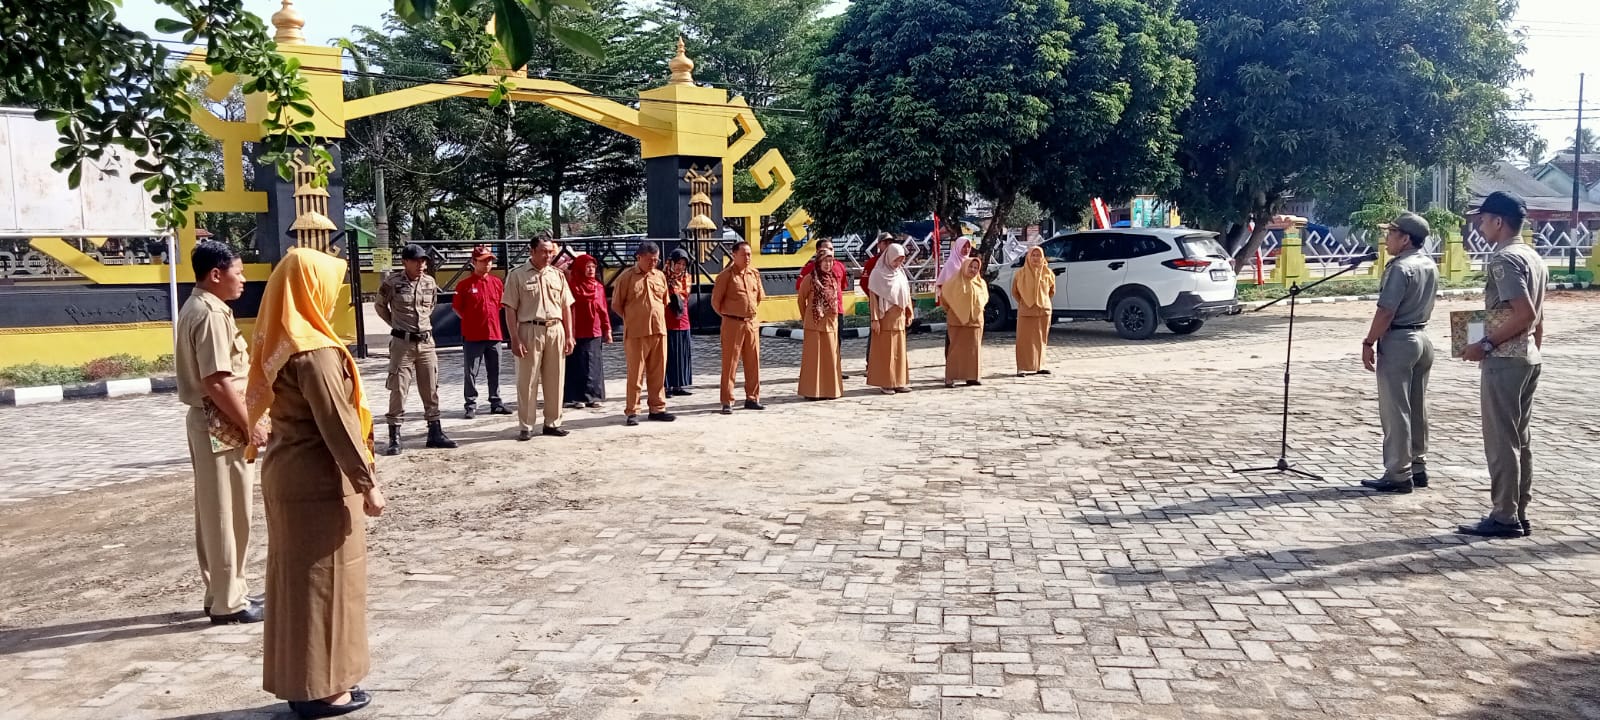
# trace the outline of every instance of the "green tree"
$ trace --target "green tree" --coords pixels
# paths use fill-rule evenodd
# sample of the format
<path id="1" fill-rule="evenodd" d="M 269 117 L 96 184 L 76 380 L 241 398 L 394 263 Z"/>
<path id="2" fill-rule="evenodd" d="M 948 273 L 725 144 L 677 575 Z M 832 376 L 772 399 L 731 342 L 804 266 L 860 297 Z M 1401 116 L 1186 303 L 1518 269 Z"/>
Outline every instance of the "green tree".
<path id="1" fill-rule="evenodd" d="M 482 17 L 492 15 L 496 18 L 495 37 L 513 68 L 520 68 L 533 58 L 540 40 L 554 40 L 568 49 L 598 60 L 606 55 L 603 40 L 581 28 L 577 20 L 593 10 L 588 0 L 451 0 L 443 6 L 436 0 L 394 0 L 394 14 L 406 23 L 420 25 L 440 17 Z"/>
<path id="2" fill-rule="evenodd" d="M 1438 164 L 1480 165 L 1496 160 L 1522 143 L 1526 131 L 1509 117 L 1515 100 L 1503 90 L 1523 74 L 1516 58 L 1521 44 L 1508 31 L 1515 4 L 1492 0 L 1182 0 L 1181 12 L 1198 26 L 1196 100 L 1180 121 L 1182 182 L 1172 196 L 1186 215 L 1204 226 L 1225 231 L 1236 261 L 1252 254 L 1287 196 L 1315 196 L 1350 188 L 1371 188 L 1393 176 L 1398 166 L 1427 167 Z M 1243 229 L 1253 221 L 1258 232 L 1247 236 Z"/>
<path id="3" fill-rule="evenodd" d="M 1534 135 L 1529 138 L 1524 148 L 1525 169 L 1532 169 L 1545 163 L 1549 148 L 1549 141 L 1542 136 Z"/>
<path id="4" fill-rule="evenodd" d="M 1593 128 L 1584 127 L 1580 129 L 1575 135 L 1567 139 L 1568 144 L 1565 151 L 1569 153 L 1580 152 L 1589 156 L 1600 150 L 1600 143 Z"/>

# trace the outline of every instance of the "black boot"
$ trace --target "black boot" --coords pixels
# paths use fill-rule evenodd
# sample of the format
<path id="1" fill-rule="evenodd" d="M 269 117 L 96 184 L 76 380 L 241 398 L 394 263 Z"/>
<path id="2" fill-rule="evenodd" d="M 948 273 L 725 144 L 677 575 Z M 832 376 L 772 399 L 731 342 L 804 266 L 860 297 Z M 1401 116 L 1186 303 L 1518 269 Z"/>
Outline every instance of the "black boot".
<path id="1" fill-rule="evenodd" d="M 386 456 L 397 456 L 401 454 L 400 429 L 398 425 L 389 425 L 389 443 L 381 453 Z"/>
<path id="2" fill-rule="evenodd" d="M 446 436 L 442 429 L 440 421 L 428 421 L 428 434 L 426 442 L 426 447 L 430 448 L 447 449 L 453 449 L 458 447 L 457 443 Z"/>

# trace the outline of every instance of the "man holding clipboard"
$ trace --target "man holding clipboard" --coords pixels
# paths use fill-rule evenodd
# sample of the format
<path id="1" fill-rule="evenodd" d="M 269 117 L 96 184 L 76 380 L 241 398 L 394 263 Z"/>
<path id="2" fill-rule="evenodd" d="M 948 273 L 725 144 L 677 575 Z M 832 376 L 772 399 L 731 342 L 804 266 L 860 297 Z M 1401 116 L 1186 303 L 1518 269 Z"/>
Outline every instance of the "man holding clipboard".
<path id="1" fill-rule="evenodd" d="M 1527 213 L 1524 201 L 1513 193 L 1493 192 L 1480 205 L 1480 233 L 1496 246 L 1487 263 L 1485 294 L 1486 310 L 1501 317 L 1485 324 L 1484 338 L 1463 348 L 1461 357 L 1481 364 L 1481 416 L 1486 458 L 1491 480 L 1492 512 L 1476 524 L 1459 526 L 1458 533 L 1483 537 L 1521 537 L 1532 533 L 1526 510 L 1531 500 L 1532 466 L 1530 427 L 1532 403 L 1541 372 L 1542 304 L 1548 279 L 1548 267 L 1533 248 L 1520 242 L 1520 230 Z"/>

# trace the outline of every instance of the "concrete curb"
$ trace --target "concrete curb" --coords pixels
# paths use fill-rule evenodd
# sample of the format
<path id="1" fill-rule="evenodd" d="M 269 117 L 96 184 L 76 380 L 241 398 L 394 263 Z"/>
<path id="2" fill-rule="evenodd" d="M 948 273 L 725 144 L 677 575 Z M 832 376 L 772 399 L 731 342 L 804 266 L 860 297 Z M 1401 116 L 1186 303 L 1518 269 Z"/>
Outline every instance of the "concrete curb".
<path id="1" fill-rule="evenodd" d="M 762 326 L 761 331 L 762 337 L 802 340 L 804 336 L 804 328 L 793 328 L 774 326 Z M 856 328 L 847 328 L 842 331 L 842 336 L 847 339 L 862 339 L 870 336 L 870 328 Z"/>
<path id="2" fill-rule="evenodd" d="M 175 375 L 155 377 L 102 381 L 91 383 L 0 389 L 0 406 L 19 406 L 60 402 L 65 400 L 113 398 L 160 393 L 176 392 L 177 387 Z"/>
<path id="3" fill-rule="evenodd" d="M 1361 302 L 1375 302 L 1380 297 L 1375 294 L 1356 296 L 1344 296 L 1308 298 L 1299 302 L 1306 304 L 1319 304 Z M 1480 288 L 1467 288 L 1440 290 L 1436 296 L 1442 298 L 1480 296 L 1484 291 Z M 1577 290 L 1591 288 L 1592 283 L 1548 283 L 1547 290 Z M 1241 304 L 1245 311 L 1255 310 L 1276 301 L 1255 301 Z"/>

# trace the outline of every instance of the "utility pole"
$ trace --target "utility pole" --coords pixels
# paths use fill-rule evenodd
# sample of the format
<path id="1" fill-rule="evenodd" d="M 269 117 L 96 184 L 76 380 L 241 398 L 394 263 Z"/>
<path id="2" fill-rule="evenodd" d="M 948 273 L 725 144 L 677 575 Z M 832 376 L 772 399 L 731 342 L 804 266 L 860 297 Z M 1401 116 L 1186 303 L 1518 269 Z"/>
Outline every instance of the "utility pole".
<path id="1" fill-rule="evenodd" d="M 1574 139 L 1573 169 L 1572 178 L 1573 185 L 1571 211 L 1568 236 L 1569 244 L 1569 274 L 1576 274 L 1578 231 L 1580 225 L 1581 169 L 1583 149 L 1583 115 L 1585 74 L 1580 72 L 1580 79 L 1576 129 Z"/>

